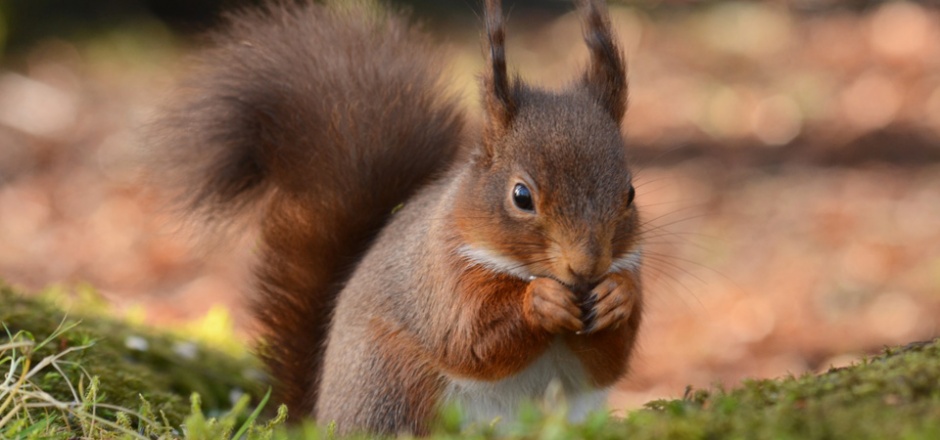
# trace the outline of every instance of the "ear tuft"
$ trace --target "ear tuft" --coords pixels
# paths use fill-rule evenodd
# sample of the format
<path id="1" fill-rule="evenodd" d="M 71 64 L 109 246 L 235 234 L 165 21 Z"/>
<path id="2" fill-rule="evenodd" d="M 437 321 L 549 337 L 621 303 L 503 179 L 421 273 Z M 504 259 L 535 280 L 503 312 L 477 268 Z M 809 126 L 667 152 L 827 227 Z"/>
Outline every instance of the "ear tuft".
<path id="1" fill-rule="evenodd" d="M 616 122 L 620 123 L 626 111 L 628 90 L 624 57 L 619 47 L 615 44 L 606 7 L 601 0 L 582 0 L 582 6 L 585 16 L 585 40 L 590 52 L 591 59 L 583 79 L 584 83 L 600 104 Z"/>
<path id="2" fill-rule="evenodd" d="M 507 71 L 505 55 L 505 33 L 500 0 L 486 0 L 485 5 L 486 37 L 486 46 L 488 50 L 487 66 L 484 71 L 483 78 L 483 88 L 485 112 L 485 120 L 484 145 L 488 154 L 493 155 L 493 145 L 510 127 L 517 110 L 515 81 L 511 81 Z"/>

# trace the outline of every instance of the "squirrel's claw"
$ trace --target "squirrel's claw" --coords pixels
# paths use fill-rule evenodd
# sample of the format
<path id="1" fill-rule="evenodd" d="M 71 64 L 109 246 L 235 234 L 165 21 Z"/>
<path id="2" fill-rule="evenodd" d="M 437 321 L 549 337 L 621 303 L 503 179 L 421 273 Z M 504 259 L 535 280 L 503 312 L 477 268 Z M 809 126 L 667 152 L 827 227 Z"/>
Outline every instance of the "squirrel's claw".
<path id="1" fill-rule="evenodd" d="M 596 298 L 592 309 L 583 318 L 585 329 L 577 334 L 589 334 L 606 329 L 613 329 L 629 318 L 636 304 L 637 296 L 634 292 L 636 284 L 629 274 L 616 273 L 610 275 L 592 290 L 591 298 Z"/>
<path id="2" fill-rule="evenodd" d="M 557 334 L 566 331 L 580 332 L 584 326 L 581 316 L 581 310 L 576 302 L 576 295 L 565 286 L 554 279 L 546 278 L 535 278 L 528 286 L 525 298 L 524 307 L 525 318 L 531 326 L 542 328 L 550 333 Z"/>

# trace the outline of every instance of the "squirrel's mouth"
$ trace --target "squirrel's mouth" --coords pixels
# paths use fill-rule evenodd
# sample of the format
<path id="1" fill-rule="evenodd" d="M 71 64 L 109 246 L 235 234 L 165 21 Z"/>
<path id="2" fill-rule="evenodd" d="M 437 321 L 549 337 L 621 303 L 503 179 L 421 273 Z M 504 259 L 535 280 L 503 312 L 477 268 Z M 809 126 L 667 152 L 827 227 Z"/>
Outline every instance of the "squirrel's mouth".
<path id="1" fill-rule="evenodd" d="M 553 274 L 546 274 L 537 276 L 551 279 L 565 286 L 580 297 L 587 297 L 595 287 L 599 285 L 602 279 L 592 280 L 576 279 L 572 282 L 566 281 L 559 277 Z"/>
<path id="2" fill-rule="evenodd" d="M 600 284 L 600 281 L 592 281 L 590 282 L 580 281 L 573 285 L 566 284 L 572 291 L 580 297 L 587 297 L 590 293 L 596 286 Z"/>
<path id="3" fill-rule="evenodd" d="M 594 278 L 588 279 L 579 277 L 575 277 L 567 280 L 562 277 L 550 272 L 546 272 L 548 273 L 534 274 L 528 278 L 531 280 L 537 277 L 551 279 L 566 287 L 580 298 L 587 298 L 596 287 L 603 281 L 603 277 L 595 279 Z"/>

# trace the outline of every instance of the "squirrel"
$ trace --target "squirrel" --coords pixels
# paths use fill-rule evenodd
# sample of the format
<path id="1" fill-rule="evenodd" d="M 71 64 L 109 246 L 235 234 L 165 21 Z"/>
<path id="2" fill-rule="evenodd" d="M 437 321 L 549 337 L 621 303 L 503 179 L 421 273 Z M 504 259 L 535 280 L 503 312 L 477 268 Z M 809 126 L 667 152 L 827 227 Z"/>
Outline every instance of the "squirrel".
<path id="1" fill-rule="evenodd" d="M 620 127 L 627 105 L 626 61 L 613 36 L 606 6 L 602 0 L 579 0 L 590 59 L 583 74 L 560 91 L 542 90 L 507 72 L 500 0 L 485 0 L 485 66 L 482 78 L 483 121 L 479 135 L 468 134 L 462 108 L 444 80 L 440 49 L 405 16 L 367 0 L 321 4 L 285 1 L 227 14 L 224 29 L 210 34 L 211 47 L 199 54 L 196 70 L 156 122 L 156 152 L 162 163 L 161 185 L 178 189 L 183 211 L 212 226 L 246 219 L 259 230 L 252 308 L 262 329 L 259 351 L 275 383 L 275 393 L 293 415 L 335 424 L 338 432 L 427 434 L 436 413 L 445 405 L 459 406 L 467 422 L 512 419 L 520 403 L 543 396 L 550 383 L 558 383 L 575 420 L 604 403 L 609 388 L 627 372 L 642 317 L 640 226 L 631 171 Z"/>

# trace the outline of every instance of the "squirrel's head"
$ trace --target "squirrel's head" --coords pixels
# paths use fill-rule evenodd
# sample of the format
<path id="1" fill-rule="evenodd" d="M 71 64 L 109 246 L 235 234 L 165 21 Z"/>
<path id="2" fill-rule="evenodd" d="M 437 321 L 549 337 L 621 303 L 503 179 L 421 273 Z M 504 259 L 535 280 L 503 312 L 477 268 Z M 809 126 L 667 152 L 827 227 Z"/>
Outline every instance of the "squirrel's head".
<path id="1" fill-rule="evenodd" d="M 561 92 L 551 93 L 526 86 L 517 78 L 507 76 L 503 45 L 504 35 L 498 1 L 487 0 L 487 32 L 490 63 L 483 75 L 485 114 L 484 136 L 470 169 L 464 177 L 457 206 L 457 226 L 465 241 L 461 252 L 468 258 L 491 269 L 521 277 L 551 277 L 574 288 L 585 289 L 600 281 L 606 274 L 633 267 L 639 263 L 638 220 L 633 200 L 635 195 L 619 125 L 625 112 L 627 89 L 623 57 L 614 43 L 605 10 L 594 0 L 584 0 L 586 41 L 591 52 L 591 60 L 583 77 Z"/>

